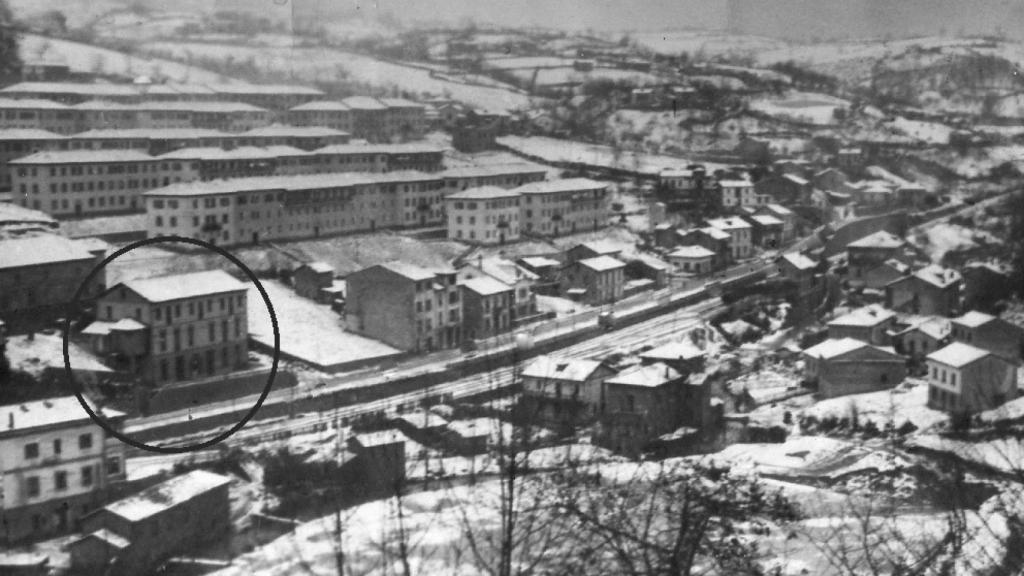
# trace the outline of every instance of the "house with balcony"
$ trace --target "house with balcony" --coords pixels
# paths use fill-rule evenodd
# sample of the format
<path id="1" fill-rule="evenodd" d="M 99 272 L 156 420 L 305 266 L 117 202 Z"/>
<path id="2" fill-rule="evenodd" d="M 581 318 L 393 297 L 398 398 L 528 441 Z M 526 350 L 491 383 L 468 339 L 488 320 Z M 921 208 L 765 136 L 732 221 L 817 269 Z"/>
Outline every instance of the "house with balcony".
<path id="1" fill-rule="evenodd" d="M 126 281 L 114 285 L 96 299 L 96 320 L 82 331 L 94 353 L 104 356 L 109 365 L 137 377 L 144 385 L 153 386 L 229 373 L 244 368 L 248 361 L 247 285 L 220 269 Z"/>

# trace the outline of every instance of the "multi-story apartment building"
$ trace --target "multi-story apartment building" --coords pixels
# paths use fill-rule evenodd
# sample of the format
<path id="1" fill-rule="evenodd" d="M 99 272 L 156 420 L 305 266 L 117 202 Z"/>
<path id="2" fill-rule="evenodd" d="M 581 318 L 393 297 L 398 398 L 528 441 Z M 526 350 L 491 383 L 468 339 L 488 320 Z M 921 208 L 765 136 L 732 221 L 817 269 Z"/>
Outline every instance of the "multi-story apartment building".
<path id="1" fill-rule="evenodd" d="M 731 257 L 733 261 L 749 258 L 753 255 L 753 243 L 752 228 L 751 224 L 739 217 L 729 217 L 706 220 L 706 224 L 710 227 L 728 233 L 730 237 L 730 241 Z"/>
<path id="2" fill-rule="evenodd" d="M 374 98 L 359 96 L 353 96 L 342 100 L 343 104 L 350 108 L 352 120 L 352 132 L 356 137 L 363 138 L 372 142 L 383 142 L 389 140 L 388 127 L 388 110 L 386 106 Z"/>
<path id="3" fill-rule="evenodd" d="M 212 84 L 180 83 L 154 84 L 125 84 L 58 82 L 22 82 L 0 89 L 0 96 L 15 98 L 42 98 L 70 105 L 97 99 L 126 103 L 134 103 L 146 100 L 173 102 L 216 101 L 233 101 L 276 110 L 285 110 L 304 103 L 322 99 L 324 95 L 322 91 L 308 87 L 289 85 L 256 85 L 237 82 Z"/>
<path id="4" fill-rule="evenodd" d="M 78 116 L 75 111 L 67 106 L 50 100 L 36 99 L 15 100 L 6 98 L 0 98 L 0 129 L 30 129 L 45 130 L 65 135 L 78 131 Z"/>
<path id="5" fill-rule="evenodd" d="M 389 138 L 397 138 L 403 141 L 421 138 L 426 130 L 425 106 L 421 104 L 400 98 L 381 98 L 380 102 L 388 109 L 386 130 Z"/>
<path id="6" fill-rule="evenodd" d="M 293 126 L 277 124 L 270 124 L 248 130 L 238 135 L 235 145 L 242 146 L 260 146 L 283 145 L 290 146 L 309 151 L 332 145 L 347 144 L 350 139 L 350 133 L 329 127 L 315 126 Z"/>
<path id="7" fill-rule="evenodd" d="M 320 126 L 351 133 L 353 132 L 352 114 L 350 108 L 340 101 L 315 101 L 299 105 L 290 109 L 287 114 L 288 122 L 295 126 Z"/>
<path id="8" fill-rule="evenodd" d="M 275 239 L 294 239 L 389 228 L 443 225 L 443 199 L 446 194 L 462 188 L 465 182 L 494 181 L 513 186 L 527 179 L 543 178 L 545 170 L 522 164 L 449 170 L 430 174 L 411 171 L 380 174 L 343 173 L 245 178 L 173 185 L 145 193 L 147 228 L 154 234 L 181 234 L 227 245 Z"/>
<path id="9" fill-rule="evenodd" d="M 849 338 L 859 340 L 877 346 L 888 346 L 892 343 L 890 334 L 895 331 L 896 313 L 879 305 L 869 305 L 851 311 L 828 322 L 828 335 L 830 339 L 836 339 Z"/>
<path id="10" fill-rule="evenodd" d="M 222 270 L 214 270 L 127 281 L 117 284 L 98 297 L 96 305 L 97 320 L 83 331 L 95 352 L 115 358 L 119 368 L 135 374 L 146 384 L 151 386 L 226 373 L 242 368 L 247 364 L 247 286 Z"/>
<path id="11" fill-rule="evenodd" d="M 718 203 L 723 209 L 734 209 L 742 207 L 759 206 L 759 197 L 755 190 L 752 182 L 745 180 L 720 180 L 717 185 L 717 193 L 719 194 Z M 763 203 L 770 203 L 770 199 Z"/>
<path id="12" fill-rule="evenodd" d="M 41 151 L 58 149 L 62 145 L 67 145 L 67 137 L 49 131 L 36 129 L 0 129 L 0 191 L 9 191 L 12 185 L 9 164 L 12 160 L 30 155 Z"/>
<path id="13" fill-rule="evenodd" d="M 111 486 L 125 479 L 124 444 L 115 438 L 108 438 L 106 433 L 82 408 L 75 395 L 25 403 L 0 406 L 0 511 L 2 515 L 3 538 L 8 544 L 29 539 L 40 540 L 58 533 L 70 532 L 81 517 L 102 504 Z M 100 411 L 106 423 L 118 431 L 123 427 L 124 414 L 109 409 Z"/>
<path id="14" fill-rule="evenodd" d="M 148 190 L 178 182 L 198 179 L 197 169 L 190 163 L 173 160 L 162 161 L 136 150 L 72 150 L 66 151 L 41 152 L 9 162 L 12 173 L 12 190 L 21 205 L 56 215 L 76 215 L 137 211 L 144 208 L 139 195 Z"/>
<path id="15" fill-rule="evenodd" d="M 954 413 L 972 413 L 993 409 L 1017 397 L 1017 364 L 995 353 L 960 342 L 954 342 L 927 356 L 929 392 L 928 407 Z"/>
<path id="16" fill-rule="evenodd" d="M 458 347 L 462 342 L 462 301 L 455 270 L 430 270 L 405 262 L 388 262 L 351 273 L 346 278 L 346 321 L 350 329 L 377 339 L 402 350 L 418 352 Z"/>
<path id="17" fill-rule="evenodd" d="M 463 334 L 467 340 L 487 338 L 511 330 L 515 316 L 515 296 L 513 287 L 489 276 L 482 276 L 461 282 L 462 306 L 464 322 Z"/>
<path id="18" fill-rule="evenodd" d="M 41 233 L 12 238 L 0 238 L 0 317 L 11 326 L 33 326 L 43 319 L 61 317 L 78 289 L 103 258 L 102 250 L 94 251 L 82 243 L 49 233 Z M 102 290 L 105 276 L 100 271 L 83 291 L 83 297 L 93 297 Z"/>
<path id="19" fill-rule="evenodd" d="M 606 200 L 608 184 L 584 178 L 572 178 L 532 183 L 519 187 L 516 191 L 522 195 L 522 204 L 523 210 L 521 219 L 523 232 L 549 236 L 555 236 L 593 230 L 606 226 L 609 214 Z"/>
<path id="20" fill-rule="evenodd" d="M 532 421 L 551 426 L 557 426 L 568 432 L 574 427 L 598 416 L 605 409 L 603 381 L 615 373 L 611 368 L 598 361 L 585 359 L 562 359 L 541 355 L 525 367 L 521 374 L 523 392 L 521 402 L 523 416 Z"/>
<path id="21" fill-rule="evenodd" d="M 473 243 L 488 244 L 500 244 L 517 241 L 520 235 L 521 194 L 515 190 L 510 190 L 494 186 L 486 186 L 466 190 L 449 195 L 445 198 L 447 221 L 448 237 Z"/>

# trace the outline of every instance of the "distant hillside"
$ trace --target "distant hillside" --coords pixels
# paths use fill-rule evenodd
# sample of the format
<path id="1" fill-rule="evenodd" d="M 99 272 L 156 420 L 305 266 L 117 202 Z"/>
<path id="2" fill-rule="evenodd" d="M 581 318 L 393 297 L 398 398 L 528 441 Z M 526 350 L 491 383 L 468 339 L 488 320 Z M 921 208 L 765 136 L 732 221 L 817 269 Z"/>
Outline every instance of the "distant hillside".
<path id="1" fill-rule="evenodd" d="M 898 38 L 926 35 L 946 34 L 953 35 L 991 35 L 999 31 L 1013 39 L 1024 39 L 1024 3 L 1017 0 L 893 0 L 728 0 L 727 28 L 732 32 L 763 35 L 798 40 L 841 38 L 889 37 Z"/>

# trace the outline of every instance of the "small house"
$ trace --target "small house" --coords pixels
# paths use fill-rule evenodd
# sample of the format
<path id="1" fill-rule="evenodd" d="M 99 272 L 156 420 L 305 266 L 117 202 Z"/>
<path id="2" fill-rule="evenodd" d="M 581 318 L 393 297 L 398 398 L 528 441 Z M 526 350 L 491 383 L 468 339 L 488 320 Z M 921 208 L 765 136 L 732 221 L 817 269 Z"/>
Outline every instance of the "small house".
<path id="1" fill-rule="evenodd" d="M 852 338 L 831 338 L 806 350 L 802 354 L 805 364 L 805 380 L 810 383 L 816 383 L 821 396 L 827 398 L 875 391 L 890 388 L 902 382 L 906 375 L 906 363 L 904 358 L 890 349 L 877 346 Z"/>

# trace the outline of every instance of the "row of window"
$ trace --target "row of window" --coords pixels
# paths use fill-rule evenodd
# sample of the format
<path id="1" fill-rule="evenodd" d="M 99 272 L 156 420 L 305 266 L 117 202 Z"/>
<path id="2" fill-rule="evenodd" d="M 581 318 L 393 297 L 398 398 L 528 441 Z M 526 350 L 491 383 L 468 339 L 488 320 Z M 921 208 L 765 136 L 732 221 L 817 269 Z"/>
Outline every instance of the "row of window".
<path id="1" fill-rule="evenodd" d="M 30 475 L 25 477 L 25 493 L 28 498 L 38 497 L 42 494 L 41 477 L 37 475 Z M 70 486 L 68 470 L 58 470 L 53 473 L 53 489 L 58 492 L 66 491 Z M 80 470 L 79 481 L 80 486 L 84 488 L 92 487 L 96 482 L 94 466 L 82 466 Z M 116 457 L 107 458 L 107 476 L 119 475 L 121 471 L 120 459 Z"/>
<path id="2" fill-rule="evenodd" d="M 31 461 L 40 457 L 40 446 L 38 442 L 31 442 L 24 445 L 24 455 L 25 459 Z M 84 433 L 78 436 L 78 444 L 79 450 L 84 451 L 92 449 L 93 445 L 93 435 L 90 433 Z M 59 438 L 53 440 L 52 444 L 53 456 L 60 456 L 63 452 L 63 440 Z"/>
<path id="3" fill-rule="evenodd" d="M 196 346 L 195 341 L 196 329 L 195 325 L 188 325 L 185 329 L 185 347 L 190 348 Z M 158 331 L 157 338 L 159 352 L 164 353 L 168 352 L 167 332 L 164 328 Z M 216 333 L 216 321 L 210 321 L 207 326 L 207 339 L 205 344 L 209 344 L 217 342 Z M 182 347 L 181 331 L 180 328 L 174 328 L 172 332 L 173 348 L 175 352 L 181 351 Z M 229 341 L 229 324 L 228 320 L 222 320 L 220 324 L 221 341 Z M 233 319 L 233 327 L 234 339 L 242 338 L 241 324 L 239 316 Z"/>

